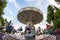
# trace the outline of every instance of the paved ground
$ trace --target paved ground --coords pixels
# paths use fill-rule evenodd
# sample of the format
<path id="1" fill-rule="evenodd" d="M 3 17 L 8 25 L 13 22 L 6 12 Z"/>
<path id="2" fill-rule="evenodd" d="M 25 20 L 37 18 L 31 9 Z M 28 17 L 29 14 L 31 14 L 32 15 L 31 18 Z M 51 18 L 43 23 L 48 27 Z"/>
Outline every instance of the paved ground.
<path id="1" fill-rule="evenodd" d="M 0 33 L 0 40 L 2 40 L 2 36 L 5 34 Z"/>
<path id="2" fill-rule="evenodd" d="M 55 36 L 52 35 L 49 35 L 49 36 L 46 34 L 46 35 L 39 35 L 35 37 L 25 37 L 25 36 L 20 35 L 16 37 L 16 36 L 12 37 L 13 36 L 13 34 L 12 35 L 11 34 L 10 35 L 9 34 L 6 34 L 5 36 L 3 36 L 3 40 L 55 40 L 56 39 Z M 19 36 L 20 36 L 20 37 Z M 48 36 L 48 37 L 47 36 Z M 46 38 L 47 37 L 47 38 Z"/>
<path id="3" fill-rule="evenodd" d="M 56 40 L 60 40 L 60 35 L 54 35 L 56 36 Z M 25 40 L 35 40 L 35 38 L 26 38 Z M 2 40 L 2 36 L 5 34 L 0 33 L 0 40 Z M 11 38 L 10 36 L 9 38 Z M 23 40 L 25 39 L 21 39 Z M 38 38 L 38 37 L 37 36 L 37 38 Z M 14 39 L 14 38 L 13 37 L 13 39 Z"/>
<path id="4" fill-rule="evenodd" d="M 56 40 L 60 40 L 60 35 L 54 35 L 56 36 Z"/>
<path id="5" fill-rule="evenodd" d="M 0 32 L 0 40 L 2 40 L 2 34 Z"/>

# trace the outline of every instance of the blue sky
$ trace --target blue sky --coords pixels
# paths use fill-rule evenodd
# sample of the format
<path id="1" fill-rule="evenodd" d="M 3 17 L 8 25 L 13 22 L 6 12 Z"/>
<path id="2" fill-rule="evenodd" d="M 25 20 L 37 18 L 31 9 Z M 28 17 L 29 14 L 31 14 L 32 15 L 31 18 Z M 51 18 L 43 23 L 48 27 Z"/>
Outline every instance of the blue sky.
<path id="1" fill-rule="evenodd" d="M 7 4 L 5 10 L 4 8 L 4 12 L 5 14 L 3 16 L 5 19 L 6 17 L 9 22 L 11 19 L 14 24 L 14 28 L 17 29 L 21 26 L 23 26 L 23 29 L 25 25 L 19 22 L 17 18 L 18 11 L 22 8 L 27 7 L 31 6 L 29 7 L 35 7 L 41 10 L 43 13 L 44 18 L 42 22 L 34 26 L 40 26 L 41 28 L 45 28 L 45 24 L 48 23 L 46 21 L 47 11 L 47 7 L 49 4 L 53 5 L 57 7 L 59 7 L 59 5 L 57 5 L 57 3 L 53 0 L 7 0 Z"/>

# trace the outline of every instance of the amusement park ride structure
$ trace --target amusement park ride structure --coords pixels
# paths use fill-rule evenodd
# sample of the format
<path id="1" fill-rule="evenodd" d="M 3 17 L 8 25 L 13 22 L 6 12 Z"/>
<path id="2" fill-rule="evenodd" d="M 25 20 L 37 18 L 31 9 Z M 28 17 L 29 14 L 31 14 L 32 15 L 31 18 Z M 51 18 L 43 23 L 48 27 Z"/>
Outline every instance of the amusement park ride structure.
<path id="1" fill-rule="evenodd" d="M 29 31 L 30 31 L 32 32 L 28 34 L 28 30 L 27 31 L 26 37 L 27 36 L 35 36 L 35 29 L 34 25 L 40 23 L 43 19 L 43 13 L 41 12 L 42 11 L 34 7 L 24 7 L 26 8 L 21 8 L 23 9 L 19 10 L 17 17 L 20 22 L 27 25 L 28 28 L 30 28 Z M 33 27 L 28 27 L 28 26 L 32 26 Z M 31 29 L 32 30 L 30 30 L 30 29 Z"/>
<path id="2" fill-rule="evenodd" d="M 34 7 L 24 7 L 26 8 L 22 8 L 21 11 L 20 9 L 18 14 L 17 17 L 18 19 L 21 23 L 26 24 L 27 24 L 27 22 L 33 23 L 32 22 L 35 24 L 37 24 L 41 22 L 43 18 L 43 13 L 41 12 L 42 11 Z"/>

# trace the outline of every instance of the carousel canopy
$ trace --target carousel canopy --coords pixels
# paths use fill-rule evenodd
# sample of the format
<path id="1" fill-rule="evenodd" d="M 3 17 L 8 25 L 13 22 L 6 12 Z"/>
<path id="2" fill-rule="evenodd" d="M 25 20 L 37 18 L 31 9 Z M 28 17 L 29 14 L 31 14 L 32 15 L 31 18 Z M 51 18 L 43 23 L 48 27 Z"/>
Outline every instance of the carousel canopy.
<path id="1" fill-rule="evenodd" d="M 40 23 L 42 21 L 43 17 L 42 12 L 38 9 L 34 7 L 24 7 L 26 8 L 22 8 L 21 11 L 20 9 L 18 14 L 17 17 L 18 19 L 21 23 L 26 24 L 29 20 L 29 22 L 33 22 L 35 24 Z"/>

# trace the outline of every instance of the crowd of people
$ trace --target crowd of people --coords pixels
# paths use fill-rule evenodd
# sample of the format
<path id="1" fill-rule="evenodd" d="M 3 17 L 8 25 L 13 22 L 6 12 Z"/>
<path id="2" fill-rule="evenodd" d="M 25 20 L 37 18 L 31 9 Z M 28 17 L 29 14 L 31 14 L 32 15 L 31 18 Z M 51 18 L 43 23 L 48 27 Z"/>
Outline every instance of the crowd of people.
<path id="1" fill-rule="evenodd" d="M 15 31 L 12 21 L 11 21 L 7 23 L 6 22 L 3 29 L 5 29 L 5 32 L 9 33 L 13 32 L 14 34 Z M 6 24 L 7 24 L 7 25 L 6 26 Z"/>
<path id="2" fill-rule="evenodd" d="M 35 35 L 35 27 L 32 25 L 30 24 L 26 26 L 25 29 L 25 34 L 33 34 L 34 37 Z"/>
<path id="3" fill-rule="evenodd" d="M 41 30 L 40 26 L 38 27 L 37 28 L 37 32 L 34 25 L 29 24 L 25 26 L 25 32 L 24 30 L 25 34 L 30 34 L 30 33 L 34 35 L 37 34 L 43 33 L 44 34 L 53 34 L 51 33 L 55 31 L 54 30 L 51 25 L 46 24 L 46 29 L 42 30 L 42 33 Z M 5 28 L 7 33 L 8 31 L 9 33 L 13 32 L 13 33 L 17 31 L 15 30 L 12 22 L 11 20 L 6 26 Z M 21 31 L 23 31 L 22 25 L 18 30 Z"/>
<path id="4" fill-rule="evenodd" d="M 41 30 L 40 26 L 38 27 L 37 28 L 37 32 L 34 25 L 30 24 L 29 24 L 25 26 L 25 32 L 24 30 L 25 36 L 26 37 L 35 37 L 37 33 L 38 35 L 45 34 L 52 34 L 54 31 L 53 27 L 50 25 L 46 24 L 46 28 L 47 29 Z M 10 21 L 7 26 L 6 28 L 6 32 L 11 33 L 12 31 L 13 35 L 16 31 L 14 28 L 13 23 Z M 22 25 L 18 30 L 21 31 L 23 31 Z M 41 33 L 41 31 L 42 31 L 42 32 Z"/>

